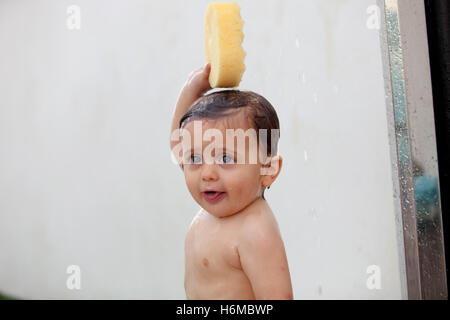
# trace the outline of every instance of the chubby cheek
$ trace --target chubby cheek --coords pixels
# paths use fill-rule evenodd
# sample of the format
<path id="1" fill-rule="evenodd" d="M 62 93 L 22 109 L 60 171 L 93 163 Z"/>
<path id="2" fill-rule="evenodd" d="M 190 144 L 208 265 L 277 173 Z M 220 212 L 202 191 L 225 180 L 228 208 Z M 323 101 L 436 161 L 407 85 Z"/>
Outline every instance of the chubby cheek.
<path id="1" fill-rule="evenodd" d="M 199 191 L 198 186 L 197 177 L 194 172 L 186 171 L 187 170 L 186 168 L 184 173 L 185 175 L 185 181 L 189 191 L 193 198 L 197 201 L 199 201 Z"/>
<path id="2" fill-rule="evenodd" d="M 248 168 L 244 170 L 238 170 L 228 177 L 227 178 L 227 189 L 234 201 L 242 203 L 248 201 L 252 200 L 257 195 L 259 184 L 259 175 L 255 175 L 260 171 L 252 170 Z"/>

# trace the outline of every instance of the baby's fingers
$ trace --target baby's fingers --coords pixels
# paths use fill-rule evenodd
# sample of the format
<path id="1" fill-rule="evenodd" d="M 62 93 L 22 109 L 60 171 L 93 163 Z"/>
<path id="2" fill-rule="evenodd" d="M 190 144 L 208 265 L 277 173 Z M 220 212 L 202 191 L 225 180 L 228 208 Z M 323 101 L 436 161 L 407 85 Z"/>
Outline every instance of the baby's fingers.
<path id="1" fill-rule="evenodd" d="M 208 63 L 202 67 L 199 68 L 192 71 L 188 78 L 191 79 L 195 78 L 196 76 L 201 75 L 205 78 L 209 77 L 209 74 L 211 69 L 211 65 L 212 64 Z"/>
<path id="2" fill-rule="evenodd" d="M 192 71 L 191 72 L 188 76 L 188 80 L 190 80 L 195 77 L 195 75 L 199 73 L 200 71 L 201 73 L 202 68 L 197 68 L 199 69 L 196 69 Z"/>
<path id="3" fill-rule="evenodd" d="M 191 73 L 188 78 L 187 83 L 188 85 L 196 88 L 200 91 L 203 92 L 208 90 L 212 88 L 210 87 L 209 82 L 209 76 L 211 68 L 210 62 L 204 65 L 204 66 L 197 69 L 192 72 Z"/>
<path id="4" fill-rule="evenodd" d="M 204 66 L 202 75 L 203 75 L 202 87 L 202 91 L 206 92 L 207 91 L 211 89 L 212 89 L 209 82 L 209 77 L 211 69 L 211 65 L 212 64 L 208 63 Z"/>
<path id="5" fill-rule="evenodd" d="M 211 70 L 211 63 L 207 63 L 203 68 L 203 72 L 207 75 L 205 76 L 209 76 L 209 74 Z"/>

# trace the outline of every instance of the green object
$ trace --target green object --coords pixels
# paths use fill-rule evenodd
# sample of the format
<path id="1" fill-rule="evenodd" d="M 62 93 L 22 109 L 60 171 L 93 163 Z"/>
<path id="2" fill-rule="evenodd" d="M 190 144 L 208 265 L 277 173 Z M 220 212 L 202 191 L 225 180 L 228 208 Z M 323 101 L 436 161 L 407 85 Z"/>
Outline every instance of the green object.
<path id="1" fill-rule="evenodd" d="M 432 216 L 432 209 L 438 205 L 439 198 L 438 191 L 438 182 L 437 178 L 425 174 L 425 175 L 420 176 L 415 179 L 415 195 L 417 218 L 418 227 L 419 231 L 424 231 L 427 226 L 433 224 L 435 217 Z"/>
<path id="2" fill-rule="evenodd" d="M 5 294 L 0 293 L 0 300 L 16 300 L 18 299 L 9 296 L 3 295 Z"/>

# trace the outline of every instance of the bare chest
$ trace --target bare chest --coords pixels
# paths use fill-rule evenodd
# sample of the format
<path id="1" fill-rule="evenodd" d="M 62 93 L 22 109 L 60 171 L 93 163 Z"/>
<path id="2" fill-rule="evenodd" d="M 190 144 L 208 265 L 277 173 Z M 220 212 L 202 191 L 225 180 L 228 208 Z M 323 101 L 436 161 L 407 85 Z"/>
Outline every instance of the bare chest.
<path id="1" fill-rule="evenodd" d="M 216 221 L 214 218 L 199 219 L 193 223 L 187 234 L 185 245 L 186 271 L 192 273 L 196 273 L 205 277 L 211 276 L 217 276 L 232 269 L 241 269 L 237 245 L 237 228 L 233 227 L 233 223 L 227 222 L 225 223 Z"/>

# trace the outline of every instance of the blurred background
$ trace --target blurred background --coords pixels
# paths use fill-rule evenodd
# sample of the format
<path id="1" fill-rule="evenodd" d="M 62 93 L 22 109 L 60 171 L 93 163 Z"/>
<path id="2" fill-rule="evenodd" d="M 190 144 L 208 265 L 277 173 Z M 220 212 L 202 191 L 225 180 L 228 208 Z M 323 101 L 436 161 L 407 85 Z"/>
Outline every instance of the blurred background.
<path id="1" fill-rule="evenodd" d="M 193 217 L 199 208 L 188 192 L 182 171 L 171 161 L 169 143 L 171 117 L 179 91 L 190 72 L 204 64 L 203 22 L 208 0 L 183 1 L 29 0 L 0 0 L 0 293 L 7 297 L 37 299 L 184 299 L 184 238 Z M 266 190 L 266 198 L 276 216 L 286 248 L 295 299 L 406 299 L 401 224 L 395 212 L 380 38 L 375 0 L 241 0 L 240 4 L 244 27 L 245 72 L 239 89 L 255 91 L 268 99 L 277 110 L 281 126 L 280 152 L 284 160 L 281 174 L 270 190 Z M 69 289 L 67 283 L 72 265 L 79 266 L 81 288 Z M 367 284 L 374 270 L 379 270 L 381 287 L 374 288 Z"/>

